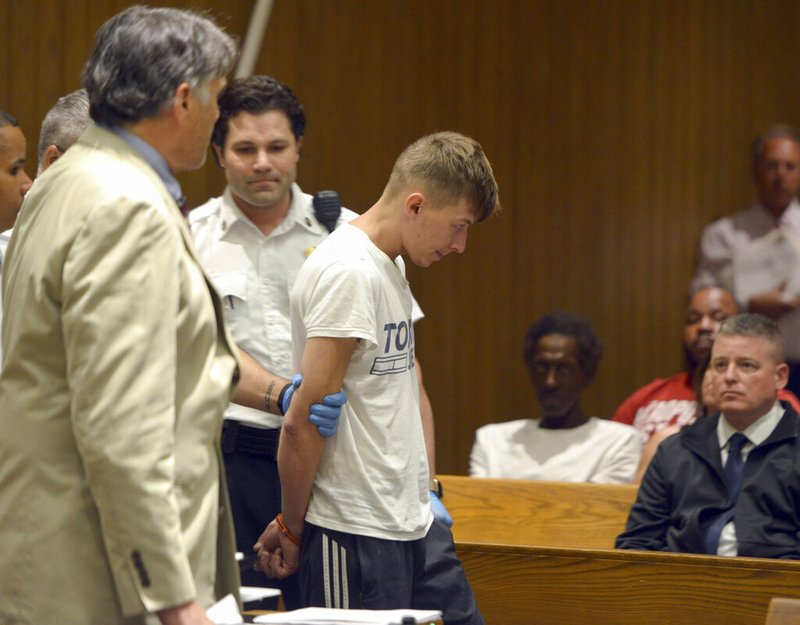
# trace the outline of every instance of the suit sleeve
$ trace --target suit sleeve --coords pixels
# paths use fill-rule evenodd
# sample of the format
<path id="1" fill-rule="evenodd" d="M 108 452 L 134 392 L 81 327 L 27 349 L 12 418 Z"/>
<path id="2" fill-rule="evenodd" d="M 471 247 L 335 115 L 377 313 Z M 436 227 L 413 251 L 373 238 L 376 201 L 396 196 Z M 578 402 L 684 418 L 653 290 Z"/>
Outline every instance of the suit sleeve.
<path id="1" fill-rule="evenodd" d="M 664 464 L 669 461 L 665 453 L 664 445 L 660 445 L 653 460 L 647 470 L 638 491 L 637 498 L 631 509 L 625 529 L 616 539 L 615 547 L 619 549 L 633 549 L 657 551 L 668 551 L 666 538 L 671 519 L 670 498 L 664 473 Z"/>
<path id="2" fill-rule="evenodd" d="M 126 614 L 174 606 L 195 598 L 195 588 L 182 536 L 180 514 L 175 489 L 175 452 L 176 338 L 180 291 L 178 265 L 183 248 L 179 232 L 159 207 L 144 203 L 137 204 L 124 200 L 98 207 L 76 238 L 64 266 L 62 326 L 67 357 L 67 377 L 70 388 L 72 427 L 90 491 L 100 519 L 103 536 L 120 602 Z"/>

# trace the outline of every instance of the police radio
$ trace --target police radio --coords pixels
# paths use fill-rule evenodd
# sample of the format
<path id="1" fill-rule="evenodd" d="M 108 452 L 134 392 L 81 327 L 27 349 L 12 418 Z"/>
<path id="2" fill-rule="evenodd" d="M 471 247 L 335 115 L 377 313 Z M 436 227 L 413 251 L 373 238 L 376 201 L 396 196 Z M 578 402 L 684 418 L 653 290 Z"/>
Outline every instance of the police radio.
<path id="1" fill-rule="evenodd" d="M 323 190 L 314 195 L 313 200 L 313 207 L 316 219 L 331 233 L 334 231 L 342 209 L 341 202 L 339 195 L 335 190 Z"/>

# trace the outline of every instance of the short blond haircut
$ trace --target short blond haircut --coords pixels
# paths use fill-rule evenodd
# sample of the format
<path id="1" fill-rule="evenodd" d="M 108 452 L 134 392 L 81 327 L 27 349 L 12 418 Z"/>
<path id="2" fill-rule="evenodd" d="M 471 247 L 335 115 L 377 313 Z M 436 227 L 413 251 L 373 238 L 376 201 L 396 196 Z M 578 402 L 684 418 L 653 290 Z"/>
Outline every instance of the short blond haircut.
<path id="1" fill-rule="evenodd" d="M 389 197 L 394 197 L 416 185 L 421 185 L 428 194 L 435 205 L 441 206 L 466 199 L 471 205 L 479 223 L 500 209 L 497 184 L 490 164 L 478 142 L 457 132 L 448 131 L 428 135 L 419 139 L 405 149 L 395 163 L 384 193 Z"/>

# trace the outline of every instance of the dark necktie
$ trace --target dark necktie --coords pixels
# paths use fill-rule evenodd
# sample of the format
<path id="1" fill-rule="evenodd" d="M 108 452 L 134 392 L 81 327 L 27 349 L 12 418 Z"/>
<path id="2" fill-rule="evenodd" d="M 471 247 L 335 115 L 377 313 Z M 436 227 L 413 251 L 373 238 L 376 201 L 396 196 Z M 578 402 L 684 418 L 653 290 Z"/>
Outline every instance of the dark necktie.
<path id="1" fill-rule="evenodd" d="M 734 517 L 735 509 L 741 485 L 744 462 L 742 456 L 742 449 L 749 439 L 743 434 L 737 432 L 730 437 L 728 444 L 728 455 L 724 469 L 730 502 L 730 507 L 716 518 L 708 528 L 705 543 L 706 553 L 716 554 L 722 529 Z"/>

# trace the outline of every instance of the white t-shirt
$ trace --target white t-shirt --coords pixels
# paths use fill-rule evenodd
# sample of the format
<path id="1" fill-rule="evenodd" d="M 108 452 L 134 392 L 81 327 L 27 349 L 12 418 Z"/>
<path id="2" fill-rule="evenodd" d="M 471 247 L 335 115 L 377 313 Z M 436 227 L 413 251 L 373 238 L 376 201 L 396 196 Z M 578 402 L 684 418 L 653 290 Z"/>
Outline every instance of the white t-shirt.
<path id="1" fill-rule="evenodd" d="M 470 462 L 470 474 L 475 477 L 605 483 L 629 483 L 634 476 L 641 453 L 641 438 L 636 429 L 628 425 L 592 417 L 587 423 L 572 429 L 541 429 L 539 420 L 525 419 L 483 426 L 477 430 Z"/>
<path id="2" fill-rule="evenodd" d="M 291 331 L 289 295 L 300 268 L 306 259 L 329 234 L 328 230 L 315 219 L 312 195 L 305 193 L 296 183 L 292 185 L 292 199 L 287 217 L 266 237 L 236 205 L 229 186 L 219 198 L 214 198 L 190 212 L 188 218 L 200 262 L 223 301 L 225 321 L 236 344 L 273 374 L 289 379 L 296 370 L 292 368 Z M 226 409 L 225 418 L 238 420 L 257 427 L 279 428 L 283 417 L 232 403 Z M 342 208 L 337 227 L 358 216 L 352 211 Z M 423 318 L 424 314 L 415 302 L 414 322 Z"/>
<path id="3" fill-rule="evenodd" d="M 414 540 L 424 537 L 433 520 L 428 493 L 428 468 L 419 408 L 419 393 L 414 364 L 414 341 L 411 294 L 401 257 L 392 261 L 359 229 L 347 223 L 328 237 L 302 267 L 291 296 L 295 367 L 299 369 L 307 339 L 317 337 L 354 337 L 358 339 L 344 378 L 343 389 L 348 396 L 336 435 L 328 439 L 315 480 L 305 520 L 328 529 L 392 540 Z"/>
<path id="4" fill-rule="evenodd" d="M 314 217 L 313 196 L 302 192 L 298 184 L 293 184 L 291 204 L 287 216 L 267 237 L 236 206 L 229 187 L 221 197 L 212 199 L 189 213 L 189 222 L 200 262 L 223 301 L 225 320 L 236 344 L 271 372 L 285 378 L 290 378 L 294 372 L 291 360 L 291 328 L 289 308 L 289 294 L 301 266 L 308 256 L 330 233 Z M 226 410 L 225 417 L 264 427 L 280 427 L 281 416 L 231 403 Z M 355 217 L 356 213 L 343 208 L 338 225 Z"/>

